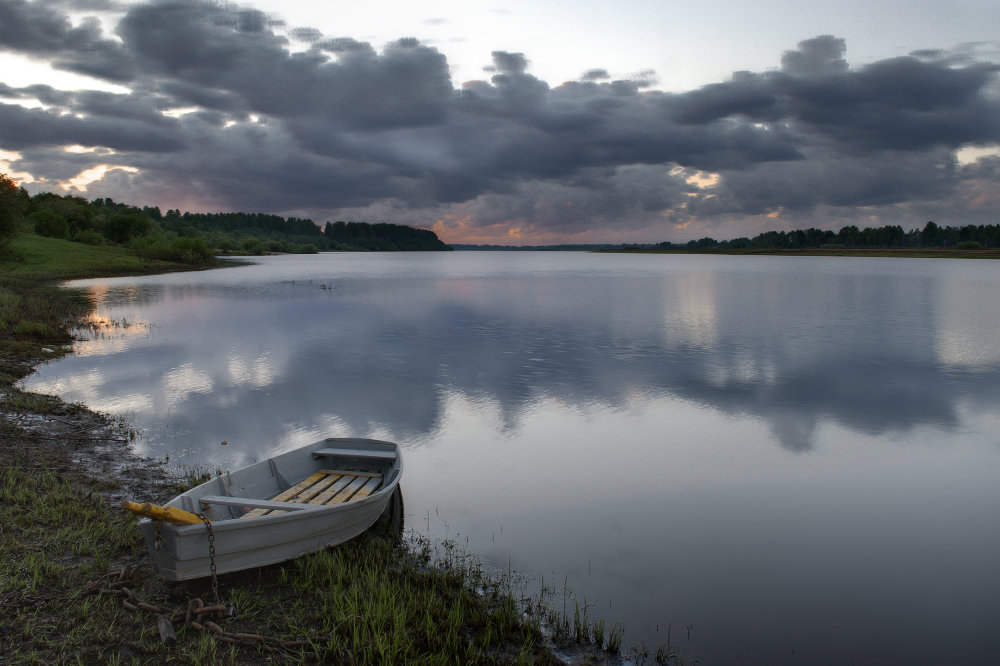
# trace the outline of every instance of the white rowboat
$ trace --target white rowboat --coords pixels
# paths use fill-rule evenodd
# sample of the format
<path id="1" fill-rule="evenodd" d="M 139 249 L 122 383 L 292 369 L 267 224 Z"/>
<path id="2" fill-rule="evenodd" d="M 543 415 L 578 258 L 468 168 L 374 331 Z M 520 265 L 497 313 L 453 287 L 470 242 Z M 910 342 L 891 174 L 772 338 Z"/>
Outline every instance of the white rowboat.
<path id="1" fill-rule="evenodd" d="M 212 479 L 177 496 L 163 507 L 125 503 L 127 508 L 147 516 L 157 516 L 161 520 L 145 517 L 138 523 L 161 577 L 177 581 L 212 576 L 211 533 L 216 572 L 221 574 L 276 563 L 344 542 L 364 532 L 379 519 L 397 489 L 402 471 L 402 460 L 398 445 L 385 441 L 355 438 L 330 438 L 268 459 Z M 211 530 L 201 517 L 209 519 Z"/>

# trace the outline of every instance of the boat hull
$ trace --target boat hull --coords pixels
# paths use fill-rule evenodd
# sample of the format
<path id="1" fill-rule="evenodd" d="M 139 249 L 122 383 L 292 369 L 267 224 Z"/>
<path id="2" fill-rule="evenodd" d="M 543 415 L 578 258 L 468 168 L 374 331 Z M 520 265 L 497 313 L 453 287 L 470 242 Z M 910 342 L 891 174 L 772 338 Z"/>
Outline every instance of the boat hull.
<path id="1" fill-rule="evenodd" d="M 273 564 L 342 543 L 358 536 L 372 526 L 385 511 L 397 488 L 402 473 L 402 460 L 397 446 L 389 442 L 353 438 L 325 440 L 213 479 L 174 498 L 166 505 L 205 515 L 210 519 L 216 572 L 220 574 Z M 284 486 L 330 466 L 341 468 L 378 467 L 384 478 L 378 489 L 364 497 L 343 503 L 279 512 L 249 518 L 231 501 L 226 505 L 214 503 L 233 498 L 268 499 Z M 177 525 L 161 522 L 158 531 L 155 521 L 145 518 L 138 522 L 150 554 L 161 576 L 169 580 L 182 581 L 211 575 L 210 534 L 206 524 Z M 371 448 L 383 457 L 374 464 L 361 453 Z M 351 452 L 346 455 L 331 453 L 340 449 Z M 388 459 L 388 451 L 396 453 L 393 459 Z"/>

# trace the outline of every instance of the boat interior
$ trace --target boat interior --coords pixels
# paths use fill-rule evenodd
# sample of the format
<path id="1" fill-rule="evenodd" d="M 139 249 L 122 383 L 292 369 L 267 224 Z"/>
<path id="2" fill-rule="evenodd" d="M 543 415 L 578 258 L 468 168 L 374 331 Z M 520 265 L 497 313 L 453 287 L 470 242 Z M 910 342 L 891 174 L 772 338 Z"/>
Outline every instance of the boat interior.
<path id="1" fill-rule="evenodd" d="M 212 521 L 229 519 L 252 518 L 295 511 L 315 509 L 362 500 L 392 481 L 399 468 L 393 466 L 397 456 L 394 452 L 330 448 L 313 450 L 311 469 L 298 466 L 282 471 L 281 458 L 264 461 L 244 470 L 242 482 L 229 473 L 223 475 L 202 486 L 202 493 L 180 495 L 181 508 L 194 513 L 202 512 Z M 299 481 L 288 481 L 288 476 Z"/>

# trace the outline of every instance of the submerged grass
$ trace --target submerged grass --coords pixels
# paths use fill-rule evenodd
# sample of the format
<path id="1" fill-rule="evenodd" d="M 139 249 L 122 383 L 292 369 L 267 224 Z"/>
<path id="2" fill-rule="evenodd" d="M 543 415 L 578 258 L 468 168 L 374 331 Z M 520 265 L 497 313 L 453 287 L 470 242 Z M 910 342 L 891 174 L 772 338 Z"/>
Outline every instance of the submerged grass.
<path id="1" fill-rule="evenodd" d="M 103 419 L 80 406 L 18 390 L 15 385 L 36 363 L 67 353 L 70 331 L 90 309 L 80 294 L 55 288 L 54 281 L 80 277 L 132 273 L 167 268 L 118 251 L 22 235 L 0 261 L 0 585 L 0 663 L 225 664 L 270 662 L 372 664 L 557 663 L 542 631 L 544 623 L 556 628 L 549 633 L 569 640 L 569 620 L 543 608 L 542 596 L 524 607 L 508 578 L 489 576 L 479 564 L 447 543 L 440 549 L 426 542 L 402 544 L 391 534 L 371 532 L 349 543 L 285 563 L 219 577 L 219 598 L 235 607 L 235 614 L 219 622 L 225 632 L 307 641 L 290 649 L 251 640 L 231 644 L 180 621 L 176 641 L 162 639 L 154 614 L 130 610 L 101 581 L 111 571 L 131 571 L 130 594 L 163 609 L 184 609 L 192 597 L 209 597 L 209 582 L 168 583 L 155 576 L 133 517 L 117 509 L 110 498 L 124 493 L 131 477 L 151 479 L 159 473 L 133 461 L 118 474 L 94 474 L 73 461 L 83 447 L 119 445 L 118 456 L 128 458 L 129 425 Z M 614 653 L 621 649 L 621 630 L 612 628 L 606 641 L 604 625 L 575 631 L 577 640 L 592 636 Z M 155 502 L 206 479 L 203 472 L 193 471 L 183 480 L 158 479 L 166 497 L 143 497 Z M 92 427 L 96 421 L 106 426 L 98 442 Z M 582 662 L 601 663 L 607 659 L 594 653 Z M 65 426 L 57 432 L 45 428 L 57 421 Z"/>

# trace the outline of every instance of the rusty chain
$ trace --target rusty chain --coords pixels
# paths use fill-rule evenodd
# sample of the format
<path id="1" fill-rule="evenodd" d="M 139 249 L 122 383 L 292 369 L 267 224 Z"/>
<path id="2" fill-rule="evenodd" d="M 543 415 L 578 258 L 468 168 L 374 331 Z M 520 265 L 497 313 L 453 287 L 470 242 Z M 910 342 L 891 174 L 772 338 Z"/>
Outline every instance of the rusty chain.
<path id="1" fill-rule="evenodd" d="M 197 513 L 197 517 L 202 520 L 208 530 L 209 542 L 209 551 L 211 578 L 211 586 L 214 602 L 219 603 L 217 577 L 217 573 L 214 530 L 210 520 L 204 513 Z M 161 550 L 163 545 L 163 539 L 161 529 L 161 521 L 154 519 L 154 544 L 157 551 Z"/>
<path id="2" fill-rule="evenodd" d="M 214 531 L 211 522 L 203 512 L 196 515 L 203 521 L 207 528 L 209 537 L 209 550 L 211 577 L 211 583 L 213 599 L 217 604 L 219 601 L 217 579 L 217 575 L 215 549 L 215 542 Z"/>
<path id="3" fill-rule="evenodd" d="M 140 583 L 138 567 L 127 569 L 121 568 L 85 585 L 79 595 L 98 594 L 110 594 L 122 597 L 122 606 L 132 612 L 147 611 L 155 616 L 162 643 L 178 642 L 174 625 L 180 623 L 202 633 L 207 633 L 217 640 L 234 644 L 259 645 L 270 650 L 286 650 L 326 642 L 324 637 L 309 637 L 297 639 L 285 639 L 253 633 L 226 631 L 217 622 L 232 614 L 232 607 L 226 604 L 217 603 L 207 607 L 200 598 L 191 598 L 183 609 L 171 610 L 148 603 L 136 596 L 129 586 Z"/>

